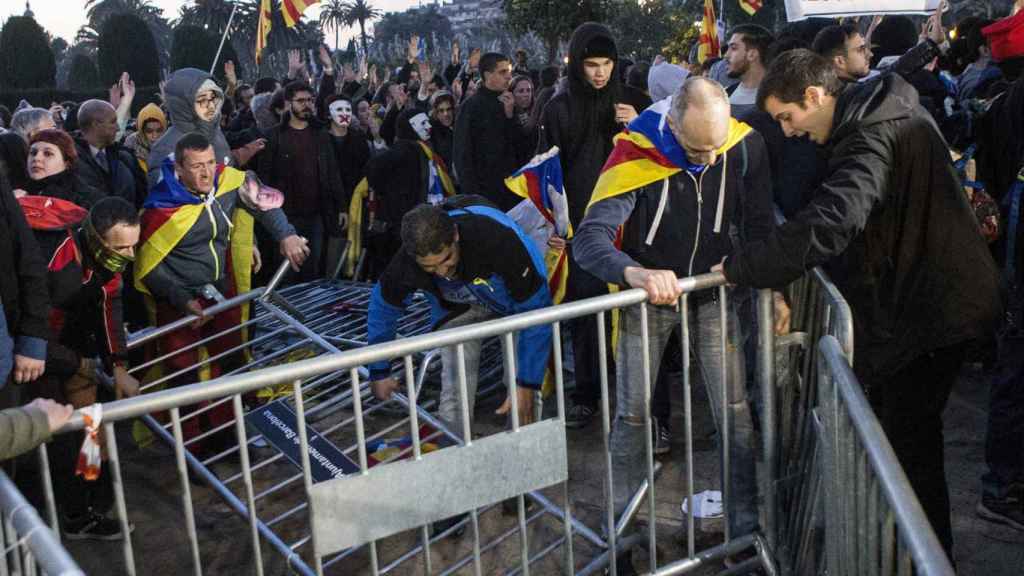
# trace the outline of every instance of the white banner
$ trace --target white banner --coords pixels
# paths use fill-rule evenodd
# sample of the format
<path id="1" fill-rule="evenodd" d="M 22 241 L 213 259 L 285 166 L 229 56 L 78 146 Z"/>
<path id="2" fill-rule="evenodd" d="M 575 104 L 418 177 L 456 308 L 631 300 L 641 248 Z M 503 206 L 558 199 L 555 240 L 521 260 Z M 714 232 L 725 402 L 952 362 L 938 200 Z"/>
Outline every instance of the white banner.
<path id="1" fill-rule="evenodd" d="M 862 16 L 885 14 L 921 14 L 933 12 L 939 8 L 942 0 L 786 0 L 787 19 L 791 22 L 805 19 L 809 17 L 829 17 Z"/>

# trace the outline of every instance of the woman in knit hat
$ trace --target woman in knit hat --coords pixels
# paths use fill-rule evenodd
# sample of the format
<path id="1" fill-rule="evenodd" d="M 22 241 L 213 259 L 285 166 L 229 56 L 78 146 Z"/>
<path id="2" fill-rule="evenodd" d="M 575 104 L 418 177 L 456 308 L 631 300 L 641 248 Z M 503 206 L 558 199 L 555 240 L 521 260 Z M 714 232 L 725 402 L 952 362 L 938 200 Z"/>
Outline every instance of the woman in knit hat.
<path id="1" fill-rule="evenodd" d="M 167 128 L 166 114 L 155 104 L 151 103 L 141 109 L 137 117 L 137 131 L 129 136 L 125 142 L 125 147 L 133 150 L 136 158 L 144 173 L 148 171 L 147 162 L 152 146 L 163 135 Z"/>
<path id="2" fill-rule="evenodd" d="M 104 195 L 98 191 L 88 186 L 75 176 L 73 168 L 78 158 L 74 141 L 67 133 L 56 129 L 46 129 L 36 133 L 31 137 L 27 165 L 29 179 L 23 188 L 13 191 L 16 197 L 27 195 L 48 196 L 69 201 L 81 207 L 88 209 Z"/>

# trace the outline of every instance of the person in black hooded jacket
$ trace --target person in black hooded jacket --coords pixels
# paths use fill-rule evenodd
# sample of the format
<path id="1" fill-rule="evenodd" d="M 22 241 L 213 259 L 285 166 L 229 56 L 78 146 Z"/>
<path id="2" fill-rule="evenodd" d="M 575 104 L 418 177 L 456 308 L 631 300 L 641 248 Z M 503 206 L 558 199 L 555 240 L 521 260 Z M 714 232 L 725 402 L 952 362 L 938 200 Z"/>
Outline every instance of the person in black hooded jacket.
<path id="1" fill-rule="evenodd" d="M 837 258 L 846 275 L 836 281 L 853 310 L 854 368 L 926 514 L 948 554 L 952 551 L 952 536 L 944 468 L 942 414 L 970 343 L 991 338 L 1001 310 L 998 274 L 950 158 L 947 146 L 931 116 L 918 104 L 917 92 L 899 74 L 889 73 L 863 83 L 843 87 L 830 62 L 808 50 L 794 50 L 777 56 L 761 85 L 757 106 L 773 115 L 788 137 L 808 135 L 828 153 L 828 173 L 807 205 L 765 239 L 745 244 L 724 260 L 724 273 L 731 283 L 748 286 L 782 288 L 809 269 Z"/>
<path id="2" fill-rule="evenodd" d="M 542 114 L 538 140 L 538 153 L 544 153 L 553 145 L 559 148 L 570 221 L 574 230 L 578 230 L 600 172 L 613 146 L 613 137 L 631 120 L 651 104 L 650 98 L 638 90 L 620 83 L 617 46 L 611 31 L 602 24 L 588 22 L 577 27 L 570 40 L 567 77 L 562 88 L 546 105 Z M 571 324 L 576 388 L 567 417 L 567 426 L 584 427 L 596 411 L 599 398 L 598 375 L 599 359 L 597 351 L 597 325 L 593 317 L 584 317 Z M 607 285 L 578 266 L 570 245 L 570 267 L 566 297 L 567 301 L 583 299 L 607 292 Z"/>

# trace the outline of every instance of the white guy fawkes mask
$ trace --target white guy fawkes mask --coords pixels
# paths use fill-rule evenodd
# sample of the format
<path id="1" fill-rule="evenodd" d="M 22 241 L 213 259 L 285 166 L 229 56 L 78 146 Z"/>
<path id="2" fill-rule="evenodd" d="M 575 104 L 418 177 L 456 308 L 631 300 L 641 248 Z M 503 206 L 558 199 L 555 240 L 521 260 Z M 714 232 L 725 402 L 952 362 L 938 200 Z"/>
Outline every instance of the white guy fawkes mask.
<path id="1" fill-rule="evenodd" d="M 330 104 L 329 111 L 332 121 L 341 126 L 348 126 L 351 124 L 352 116 L 352 107 L 350 102 L 346 100 L 336 100 Z"/>
<path id="2" fill-rule="evenodd" d="M 412 128 L 420 139 L 424 141 L 429 140 L 431 132 L 431 125 L 428 116 L 424 113 L 419 113 L 412 117 L 409 121 Z"/>

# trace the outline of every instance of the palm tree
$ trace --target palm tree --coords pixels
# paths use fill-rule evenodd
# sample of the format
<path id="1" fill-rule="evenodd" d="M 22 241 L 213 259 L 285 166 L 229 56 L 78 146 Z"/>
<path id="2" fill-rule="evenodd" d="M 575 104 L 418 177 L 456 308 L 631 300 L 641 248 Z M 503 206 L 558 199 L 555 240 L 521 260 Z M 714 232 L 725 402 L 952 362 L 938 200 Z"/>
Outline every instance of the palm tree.
<path id="1" fill-rule="evenodd" d="M 378 9 L 374 8 L 367 0 L 352 0 L 346 3 L 346 23 L 349 27 L 356 22 L 359 24 L 364 54 L 368 54 L 368 41 L 365 26 L 366 22 L 380 17 L 383 13 Z"/>
<path id="2" fill-rule="evenodd" d="M 322 29 L 333 28 L 336 36 L 335 48 L 340 50 L 339 43 L 339 33 L 341 28 L 348 25 L 348 8 L 346 4 L 343 0 L 327 0 L 322 6 L 319 19 L 319 22 Z"/>
<path id="3" fill-rule="evenodd" d="M 87 12 L 88 24 L 79 30 L 78 41 L 85 42 L 87 49 L 95 48 L 96 32 L 102 29 L 103 23 L 111 16 L 116 14 L 127 13 L 137 16 L 146 23 L 157 45 L 161 66 L 166 66 L 169 60 L 169 55 L 171 39 L 171 29 L 169 23 L 163 16 L 163 10 L 153 5 L 151 0 L 86 0 L 85 5 Z"/>

